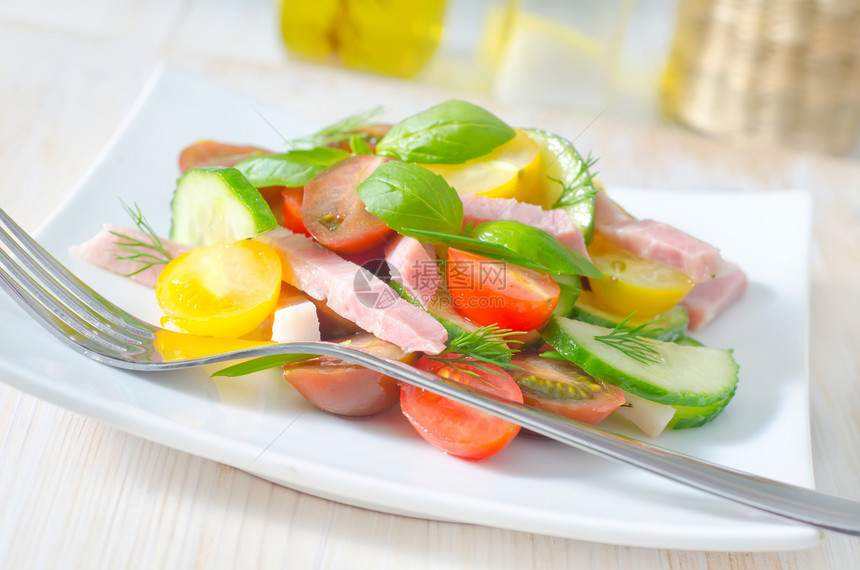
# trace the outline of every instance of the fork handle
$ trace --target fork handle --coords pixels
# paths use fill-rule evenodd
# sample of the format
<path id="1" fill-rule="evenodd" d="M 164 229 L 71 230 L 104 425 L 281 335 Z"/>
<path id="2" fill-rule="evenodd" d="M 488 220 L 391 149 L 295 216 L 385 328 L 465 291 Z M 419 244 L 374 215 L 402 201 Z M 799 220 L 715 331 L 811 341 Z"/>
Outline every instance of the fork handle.
<path id="1" fill-rule="evenodd" d="M 335 356 L 397 378 L 403 381 L 510 421 L 535 432 L 573 447 L 617 460 L 698 489 L 778 516 L 828 530 L 860 537 L 860 502 L 825 494 L 808 488 L 792 485 L 722 466 L 615 434 L 491 394 L 451 380 L 443 380 L 438 376 L 403 363 L 380 358 L 362 351 L 331 343 L 306 343 L 296 342 L 254 349 L 255 355 L 301 353 Z M 238 358 L 234 355 L 222 354 L 195 361 L 197 365 L 221 362 Z M 182 367 L 180 361 L 172 364 Z M 166 368 L 172 363 L 162 363 Z"/>

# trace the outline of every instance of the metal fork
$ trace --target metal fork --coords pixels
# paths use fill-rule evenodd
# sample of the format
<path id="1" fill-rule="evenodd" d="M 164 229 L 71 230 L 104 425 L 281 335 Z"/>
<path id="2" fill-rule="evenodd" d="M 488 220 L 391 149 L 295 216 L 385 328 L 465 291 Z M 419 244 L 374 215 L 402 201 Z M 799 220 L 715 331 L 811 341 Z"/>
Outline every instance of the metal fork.
<path id="1" fill-rule="evenodd" d="M 282 354 L 311 354 L 338 357 L 508 420 L 528 429 L 573 447 L 623 462 L 701 490 L 778 516 L 837 532 L 860 537 L 860 503 L 728 468 L 614 434 L 490 394 L 395 361 L 380 358 L 347 346 L 323 342 L 299 342 L 265 346 L 187 360 L 163 360 L 153 343 L 160 328 L 134 317 L 108 301 L 77 278 L 45 250 L 0 208 L 0 241 L 7 249 L 0 248 L 0 286 L 43 326 L 70 347 L 101 363 L 120 368 L 152 372 L 188 368 L 246 358 Z"/>

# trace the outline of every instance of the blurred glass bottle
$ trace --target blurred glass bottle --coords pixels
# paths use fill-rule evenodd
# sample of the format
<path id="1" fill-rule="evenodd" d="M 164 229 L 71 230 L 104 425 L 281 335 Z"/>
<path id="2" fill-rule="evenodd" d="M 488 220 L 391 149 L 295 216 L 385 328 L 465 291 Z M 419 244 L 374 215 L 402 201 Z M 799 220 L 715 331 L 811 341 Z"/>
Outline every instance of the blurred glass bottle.
<path id="1" fill-rule="evenodd" d="M 301 58 L 328 63 L 339 63 L 356 69 L 410 78 L 423 68 L 435 52 L 442 36 L 447 0 L 281 0 L 281 27 L 284 43 L 290 52 Z"/>
<path id="2" fill-rule="evenodd" d="M 616 90 L 617 66 L 628 23 L 635 4 L 635 0 L 604 0 L 589 2 L 576 2 L 568 0 L 519 0 L 509 26 L 508 37 L 501 56 L 494 83 L 494 95 L 501 100 L 514 103 L 522 102 L 578 111 L 592 114 L 600 112 L 608 106 Z"/>
<path id="3" fill-rule="evenodd" d="M 681 0 L 671 53 L 662 82 L 662 103 L 666 112 L 677 121 L 704 134 L 729 140 L 749 142 L 836 154 L 845 154 L 855 149 L 860 137 L 860 3 L 856 0 L 761 0 L 754 2 L 740 2 L 736 0 Z"/>

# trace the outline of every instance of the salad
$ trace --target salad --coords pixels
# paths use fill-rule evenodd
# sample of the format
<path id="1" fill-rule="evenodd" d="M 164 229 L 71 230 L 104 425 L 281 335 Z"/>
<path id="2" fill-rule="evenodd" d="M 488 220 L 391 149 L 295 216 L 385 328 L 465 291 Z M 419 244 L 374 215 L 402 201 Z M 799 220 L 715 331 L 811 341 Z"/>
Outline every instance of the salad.
<path id="1" fill-rule="evenodd" d="M 348 117 L 318 132 L 290 141 L 284 152 L 205 140 L 190 144 L 179 156 L 180 175 L 170 203 L 172 219 L 169 237 L 158 236 L 137 207 L 127 207 L 135 227 L 108 226 L 90 241 L 71 249 L 75 255 L 152 287 L 164 315 L 157 344 L 164 359 L 187 358 L 275 342 L 324 340 L 343 343 L 591 425 L 618 414 L 653 438 L 664 430 L 700 427 L 717 417 L 736 392 L 738 366 L 730 350 L 707 347 L 690 337 L 743 295 L 747 281 L 741 269 L 721 257 L 718 249 L 666 224 L 630 216 L 595 179 L 594 159 L 582 156 L 567 139 L 540 129 L 514 128 L 483 108 L 452 99 L 390 125 L 377 123 L 371 113 Z M 367 417 L 397 406 L 421 437 L 451 455 L 478 460 L 500 452 L 517 434 L 520 426 L 332 357 L 285 355 L 241 362 L 215 373 L 235 377 L 276 366 L 303 397 L 323 410 L 343 416 Z"/>

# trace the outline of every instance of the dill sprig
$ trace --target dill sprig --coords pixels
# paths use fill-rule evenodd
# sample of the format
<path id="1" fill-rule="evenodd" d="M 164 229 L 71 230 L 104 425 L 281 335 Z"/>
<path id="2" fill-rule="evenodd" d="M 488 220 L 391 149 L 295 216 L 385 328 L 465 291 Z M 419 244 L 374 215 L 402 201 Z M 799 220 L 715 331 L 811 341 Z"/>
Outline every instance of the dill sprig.
<path id="1" fill-rule="evenodd" d="M 354 137 L 367 138 L 367 134 L 359 129 L 371 125 L 384 109 L 380 105 L 346 117 L 312 134 L 290 140 L 288 144 L 292 147 L 306 147 L 310 148 L 350 140 Z"/>
<path id="2" fill-rule="evenodd" d="M 596 336 L 594 338 L 622 352 L 629 357 L 643 364 L 655 364 L 660 362 L 660 356 L 656 346 L 658 342 L 653 336 L 659 333 L 661 329 L 651 326 L 658 322 L 656 318 L 632 328 L 625 327 L 626 323 L 634 316 L 632 312 L 606 335 Z"/>
<path id="3" fill-rule="evenodd" d="M 561 180 L 547 176 L 547 178 L 562 185 L 562 192 L 553 207 L 558 208 L 568 206 L 572 206 L 580 202 L 591 199 L 599 191 L 599 187 L 593 183 L 596 172 L 591 172 L 592 167 L 596 164 L 597 160 L 589 153 L 585 159 L 580 158 L 578 171 L 569 184 L 565 185 Z"/>
<path id="4" fill-rule="evenodd" d="M 448 341 L 446 350 L 439 354 L 430 358 L 452 365 L 464 372 L 476 376 L 475 372 L 457 365 L 465 364 L 487 372 L 496 373 L 486 365 L 493 365 L 504 369 L 519 368 L 511 363 L 511 357 L 518 351 L 522 341 L 511 337 L 515 337 L 526 333 L 509 329 L 503 329 L 494 324 L 479 328 L 474 331 L 465 331 Z"/>
<path id="5" fill-rule="evenodd" d="M 144 216 L 139 206 L 135 203 L 132 207 L 122 202 L 122 206 L 139 230 L 146 236 L 145 240 L 138 239 L 119 232 L 111 231 L 109 232 L 120 240 L 113 243 L 119 248 L 119 252 L 114 256 L 120 260 L 132 261 L 142 264 L 141 268 L 125 276 L 130 277 L 142 272 L 154 266 L 166 264 L 172 260 L 172 256 L 166 251 L 160 239 Z"/>

